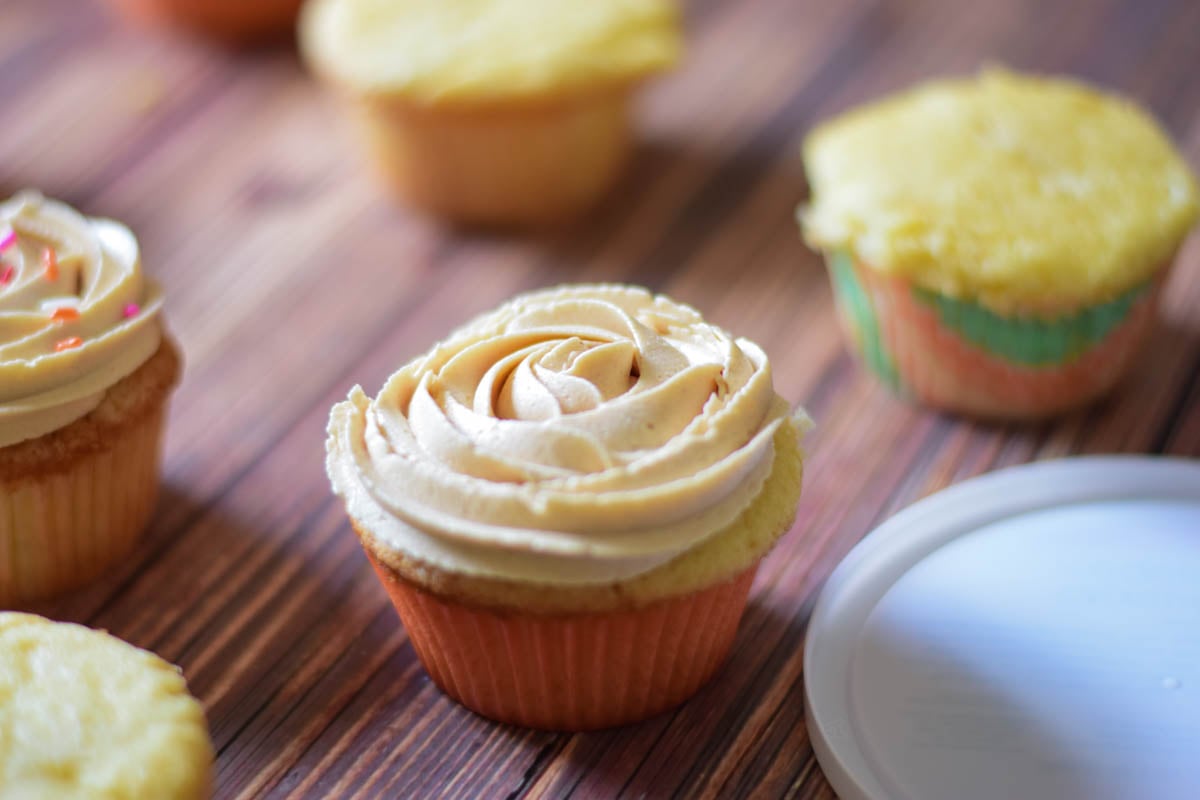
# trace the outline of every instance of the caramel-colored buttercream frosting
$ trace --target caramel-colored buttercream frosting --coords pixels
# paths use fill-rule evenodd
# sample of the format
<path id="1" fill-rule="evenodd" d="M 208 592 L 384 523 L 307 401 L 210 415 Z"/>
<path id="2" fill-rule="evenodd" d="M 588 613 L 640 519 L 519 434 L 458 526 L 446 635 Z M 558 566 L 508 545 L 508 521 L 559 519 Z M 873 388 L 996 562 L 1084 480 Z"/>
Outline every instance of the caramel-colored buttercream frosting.
<path id="1" fill-rule="evenodd" d="M 957 299 L 976 301 L 1000 313 L 1046 310 L 1067 311 L 1109 301 L 1149 280 L 1168 263 L 1200 212 L 1200 199 L 1192 172 L 1155 121 L 1129 101 L 1074 81 L 989 70 L 973 78 L 934 81 L 852 111 L 820 125 L 805 140 L 804 155 L 813 201 L 801 216 L 807 240 L 819 249 L 850 252 L 868 267 Z"/>
<path id="2" fill-rule="evenodd" d="M 373 400 L 357 387 L 330 414 L 327 468 L 335 490 L 346 501 L 349 515 L 378 541 L 417 561 L 455 573 L 551 584 L 586 584 L 616 581 L 640 575 L 683 554 L 735 520 L 756 497 L 773 466 L 775 433 L 789 416 L 789 405 L 774 392 L 768 358 L 758 346 L 705 322 L 694 309 L 635 287 L 581 284 L 523 295 L 471 322 L 393 375 Z"/>
<path id="3" fill-rule="evenodd" d="M 106 390 L 147 361 L 160 345 L 161 331 L 158 316 L 162 302 L 160 289 L 142 274 L 138 243 L 127 227 L 111 220 L 87 218 L 65 205 L 32 193 L 23 193 L 0 205 L 0 447 L 34 438 L 72 423 L 98 406 Z"/>

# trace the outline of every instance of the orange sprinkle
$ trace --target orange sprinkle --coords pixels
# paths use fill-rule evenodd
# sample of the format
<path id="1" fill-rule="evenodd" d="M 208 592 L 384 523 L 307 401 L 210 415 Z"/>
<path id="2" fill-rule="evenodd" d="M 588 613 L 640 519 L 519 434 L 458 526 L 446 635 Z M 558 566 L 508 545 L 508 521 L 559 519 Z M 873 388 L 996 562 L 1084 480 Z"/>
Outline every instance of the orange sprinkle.
<path id="1" fill-rule="evenodd" d="M 53 282 L 58 280 L 59 274 L 57 256 L 53 248 L 46 248 L 43 254 L 43 258 L 44 272 L 46 279 Z"/>
<path id="2" fill-rule="evenodd" d="M 62 352 L 67 350 L 76 348 L 82 345 L 83 341 L 81 337 L 76 336 L 62 339 L 55 344 L 55 352 Z"/>
<path id="3" fill-rule="evenodd" d="M 61 324 L 70 321 L 78 320 L 80 317 L 80 312 L 75 308 L 63 306 L 55 309 L 51 317 L 52 322 Z"/>

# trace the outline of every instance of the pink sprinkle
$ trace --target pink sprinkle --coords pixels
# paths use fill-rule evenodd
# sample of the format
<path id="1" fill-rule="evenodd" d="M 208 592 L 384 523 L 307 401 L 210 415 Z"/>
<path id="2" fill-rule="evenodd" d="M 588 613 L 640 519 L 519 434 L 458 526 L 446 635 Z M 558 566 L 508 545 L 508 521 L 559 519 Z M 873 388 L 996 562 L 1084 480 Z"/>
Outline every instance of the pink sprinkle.
<path id="1" fill-rule="evenodd" d="M 10 265 L 7 265 L 0 274 L 0 286 L 5 286 L 12 281 L 15 271 L 14 267 Z"/>
<path id="2" fill-rule="evenodd" d="M 130 303 L 125 306 L 123 310 L 123 317 L 128 319 L 137 315 L 140 313 L 140 306 L 134 303 Z"/>
<path id="3" fill-rule="evenodd" d="M 10 230 L 3 238 L 0 238 L 0 251 L 6 250 L 13 246 L 16 242 L 16 234 L 14 230 Z"/>

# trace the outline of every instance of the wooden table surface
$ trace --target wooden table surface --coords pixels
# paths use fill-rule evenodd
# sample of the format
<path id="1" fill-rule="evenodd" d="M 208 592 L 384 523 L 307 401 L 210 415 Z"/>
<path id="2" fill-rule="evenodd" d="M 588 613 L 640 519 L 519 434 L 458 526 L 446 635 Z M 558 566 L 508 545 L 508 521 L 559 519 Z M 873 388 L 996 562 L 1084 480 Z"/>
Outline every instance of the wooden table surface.
<path id="1" fill-rule="evenodd" d="M 931 75 L 972 70 L 983 61 L 1076 74 L 1124 91 L 1157 113 L 1195 166 L 1200 160 L 1200 3 L 1183 0 L 1064 2 L 697 0 L 687 3 L 688 61 L 640 98 L 641 147 L 619 190 L 589 218 L 567 229 L 523 238 L 450 231 L 391 204 L 366 173 L 332 99 L 309 79 L 289 47 L 234 53 L 165 33 L 131 29 L 84 0 L 0 0 L 0 191 L 34 186 L 92 213 L 122 218 L 141 236 L 146 268 L 166 283 L 169 324 L 187 352 L 186 378 L 174 399 L 162 496 L 146 540 L 122 568 L 91 588 L 34 610 L 103 628 L 180 664 L 208 714 L 217 750 L 218 797 L 701 797 L 831 797 L 805 731 L 801 666 L 806 621 L 818 589 L 838 560 L 880 520 L 936 489 L 1000 466 L 1076 453 L 1129 452 L 1200 456 L 1200 237 L 1193 237 L 1163 297 L 1163 323 L 1130 378 L 1109 401 L 1049 425 L 992 427 L 928 413 L 894 399 L 855 364 L 841 345 L 822 264 L 798 238 L 792 210 L 806 195 L 796 145 L 808 127 L 830 113 Z M 694 304 L 717 323 L 760 342 L 772 357 L 781 394 L 806 406 L 817 421 L 798 523 L 763 564 L 731 658 L 714 681 L 683 707 L 636 726 L 597 734 L 561 735 L 491 724 L 447 700 L 426 677 L 327 484 L 321 459 L 327 411 L 356 382 L 373 392 L 390 372 L 458 323 L 521 290 L 580 279 L 635 281 Z"/>

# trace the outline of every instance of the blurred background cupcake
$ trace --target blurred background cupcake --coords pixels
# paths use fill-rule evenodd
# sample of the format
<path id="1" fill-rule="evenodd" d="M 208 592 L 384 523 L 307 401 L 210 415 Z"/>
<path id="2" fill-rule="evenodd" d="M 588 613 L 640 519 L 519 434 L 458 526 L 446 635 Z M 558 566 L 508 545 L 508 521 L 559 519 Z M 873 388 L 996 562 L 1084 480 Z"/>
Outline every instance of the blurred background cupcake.
<path id="1" fill-rule="evenodd" d="M 173 26 L 231 42 L 238 43 L 290 35 L 294 27 L 295 19 L 303 0 L 107 0 L 110 4 L 126 17 L 141 23 Z"/>
<path id="2" fill-rule="evenodd" d="M 813 197 L 800 216 L 808 243 L 825 252 L 843 326 L 868 366 L 889 385 L 934 407 L 995 419 L 1047 416 L 1087 403 L 1111 388 L 1125 372 L 1155 318 L 1156 298 L 1177 250 L 1197 216 L 1197 188 L 1187 166 L 1155 122 L 1129 102 L 1069 80 L 1033 77 L 992 70 L 975 78 L 937 81 L 846 114 L 819 126 L 806 140 L 803 155 Z"/>
<path id="3" fill-rule="evenodd" d="M 127 227 L 110 220 L 87 218 L 66 205 L 26 192 L 0 205 L 0 605 L 21 602 L 78 586 L 107 569 L 131 548 L 144 529 L 157 499 L 160 444 L 169 397 L 179 377 L 181 361 L 160 323 L 161 290 L 142 273 L 138 243 Z"/>
<path id="4" fill-rule="evenodd" d="M 477 319 L 393 375 L 373 399 L 357 388 L 332 410 L 327 447 L 327 472 L 427 671 L 447 693 L 476 712 L 500 721 L 541 728 L 576 730 L 613 726 L 642 719 L 683 702 L 714 674 L 731 647 L 759 562 L 793 523 L 804 465 L 799 440 L 809 421 L 774 392 L 770 364 L 760 347 L 706 323 L 695 310 L 633 286 L 568 286 L 524 295 Z"/>
<path id="5" fill-rule="evenodd" d="M 570 217 L 592 205 L 617 178 L 631 147 L 630 93 L 648 76 L 674 65 L 682 47 L 674 0 L 610 0 L 600 3 L 565 3 L 554 0 L 311 0 L 303 11 L 300 29 L 302 50 L 313 69 L 348 96 L 369 150 L 388 183 L 413 205 L 456 221 L 486 224 L 535 224 Z"/>
<path id="6" fill-rule="evenodd" d="M 204 800 L 211 796 L 214 753 L 201 705 L 190 695 L 179 669 L 153 654 L 134 647 L 110 635 L 73 624 L 57 623 L 32 615 L 0 611 L 0 795 L 16 800 L 103 799 Z"/>

